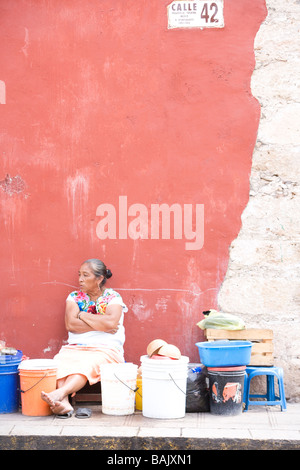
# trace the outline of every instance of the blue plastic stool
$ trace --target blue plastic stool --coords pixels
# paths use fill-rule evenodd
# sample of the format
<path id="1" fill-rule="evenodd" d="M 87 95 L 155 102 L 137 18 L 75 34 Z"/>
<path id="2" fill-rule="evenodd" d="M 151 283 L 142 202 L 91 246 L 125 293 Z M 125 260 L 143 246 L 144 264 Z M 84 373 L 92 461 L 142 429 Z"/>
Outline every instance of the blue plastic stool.
<path id="1" fill-rule="evenodd" d="M 283 369 L 279 367 L 252 367 L 248 366 L 250 367 L 246 367 L 244 385 L 244 399 L 245 407 L 244 411 L 247 411 L 249 405 L 281 405 L 281 411 L 286 411 L 286 402 L 283 379 Z M 250 382 L 253 377 L 259 375 L 266 375 L 267 383 L 267 393 L 264 395 L 250 394 Z M 279 396 L 275 396 L 275 392 L 274 379 L 276 376 L 278 380 Z M 250 400 L 250 398 L 264 398 L 267 400 L 260 400 L 258 401 Z"/>

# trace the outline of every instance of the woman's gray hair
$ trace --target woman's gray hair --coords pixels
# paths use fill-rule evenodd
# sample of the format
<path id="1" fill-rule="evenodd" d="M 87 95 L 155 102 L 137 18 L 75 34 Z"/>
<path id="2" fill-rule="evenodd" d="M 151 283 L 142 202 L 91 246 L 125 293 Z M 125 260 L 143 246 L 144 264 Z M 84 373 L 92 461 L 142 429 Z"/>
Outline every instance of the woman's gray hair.
<path id="1" fill-rule="evenodd" d="M 105 284 L 107 279 L 109 279 L 112 275 L 112 273 L 101 260 L 92 258 L 94 259 L 89 259 L 84 262 L 88 264 L 89 264 L 95 276 L 98 277 L 103 276 L 104 278 L 101 283 L 100 287 L 104 285 Z"/>

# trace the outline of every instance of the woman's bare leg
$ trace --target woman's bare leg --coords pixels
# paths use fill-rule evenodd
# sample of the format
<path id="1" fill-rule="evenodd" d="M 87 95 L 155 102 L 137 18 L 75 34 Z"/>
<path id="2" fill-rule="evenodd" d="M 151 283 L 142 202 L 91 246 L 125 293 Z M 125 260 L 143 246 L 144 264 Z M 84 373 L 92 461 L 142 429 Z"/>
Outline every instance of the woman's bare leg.
<path id="1" fill-rule="evenodd" d="M 73 374 L 57 381 L 57 389 L 49 393 L 41 392 L 42 399 L 48 403 L 51 409 L 54 414 L 64 414 L 74 409 L 69 402 L 68 395 L 75 393 L 79 390 L 85 385 L 87 381 L 86 377 L 80 374 Z"/>

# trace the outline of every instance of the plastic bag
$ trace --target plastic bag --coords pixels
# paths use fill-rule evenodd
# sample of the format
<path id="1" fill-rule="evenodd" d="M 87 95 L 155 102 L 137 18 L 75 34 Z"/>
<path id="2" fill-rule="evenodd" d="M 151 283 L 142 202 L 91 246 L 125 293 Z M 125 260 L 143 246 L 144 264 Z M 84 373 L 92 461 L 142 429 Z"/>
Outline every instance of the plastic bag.
<path id="1" fill-rule="evenodd" d="M 207 369 L 202 364 L 198 364 L 190 363 L 188 366 L 188 371 L 186 393 L 186 412 L 206 412 L 210 410 L 209 399 L 209 387 Z"/>
<path id="2" fill-rule="evenodd" d="M 203 312 L 206 316 L 204 319 L 197 323 L 197 326 L 203 330 L 210 328 L 215 329 L 236 330 L 240 330 L 245 329 L 245 324 L 243 320 L 237 316 L 230 314 L 226 313 L 222 313 L 215 310 L 211 310 Z"/>

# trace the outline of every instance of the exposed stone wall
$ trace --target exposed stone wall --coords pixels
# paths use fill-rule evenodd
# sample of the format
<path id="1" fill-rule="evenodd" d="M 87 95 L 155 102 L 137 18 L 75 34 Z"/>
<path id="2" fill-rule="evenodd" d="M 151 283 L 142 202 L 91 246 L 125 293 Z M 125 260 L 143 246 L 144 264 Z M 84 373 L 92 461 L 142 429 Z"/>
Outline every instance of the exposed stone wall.
<path id="1" fill-rule="evenodd" d="M 292 401 L 300 401 L 300 143 L 300 0 L 266 0 L 268 14 L 255 39 L 256 66 L 252 78 L 252 93 L 261 103 L 261 116 L 250 179 L 250 189 L 249 202 L 242 215 L 242 226 L 239 234 L 230 247 L 230 259 L 227 273 L 219 294 L 219 310 L 236 314 L 244 319 L 248 328 L 269 328 L 274 330 L 274 348 L 275 364 L 284 367 L 286 396 Z"/>

